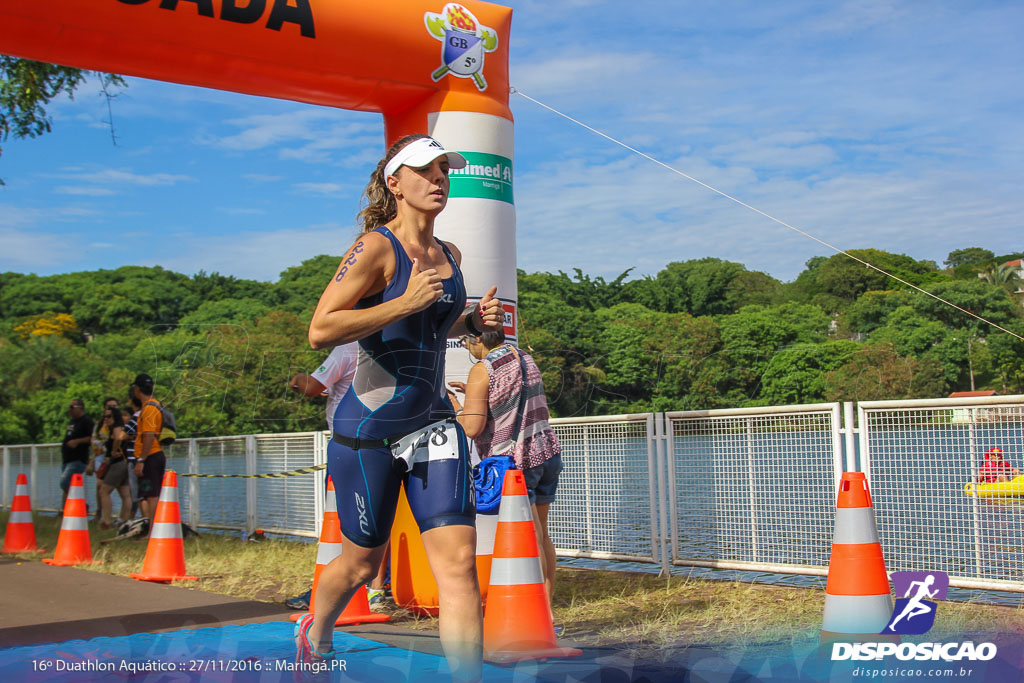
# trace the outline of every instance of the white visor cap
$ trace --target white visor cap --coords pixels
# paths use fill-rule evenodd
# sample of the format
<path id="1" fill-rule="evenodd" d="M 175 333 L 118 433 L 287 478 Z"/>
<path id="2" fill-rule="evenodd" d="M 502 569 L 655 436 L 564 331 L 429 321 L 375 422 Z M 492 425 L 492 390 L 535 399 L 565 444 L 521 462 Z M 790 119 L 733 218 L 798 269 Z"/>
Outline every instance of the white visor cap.
<path id="1" fill-rule="evenodd" d="M 439 142 L 432 138 L 426 137 L 417 139 L 403 147 L 386 165 L 384 169 L 384 177 L 394 175 L 400 167 L 404 165 L 413 168 L 421 168 L 427 166 L 440 156 L 446 156 L 449 163 L 450 168 L 457 169 L 464 168 L 467 164 L 466 158 L 457 152 L 446 150 Z"/>

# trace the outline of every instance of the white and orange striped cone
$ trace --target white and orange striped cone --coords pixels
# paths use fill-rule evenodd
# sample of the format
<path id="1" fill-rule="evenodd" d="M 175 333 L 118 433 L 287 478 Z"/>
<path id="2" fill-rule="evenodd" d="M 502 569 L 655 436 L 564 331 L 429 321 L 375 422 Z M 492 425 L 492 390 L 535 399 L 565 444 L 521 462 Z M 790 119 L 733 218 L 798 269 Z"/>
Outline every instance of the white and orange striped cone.
<path id="1" fill-rule="evenodd" d="M 155 582 L 166 582 L 188 580 L 196 580 L 197 576 L 188 576 L 186 570 L 180 511 L 178 499 L 177 476 L 173 470 L 167 470 L 164 475 L 153 523 L 150 530 L 146 554 L 141 572 L 129 574 L 132 579 Z"/>
<path id="2" fill-rule="evenodd" d="M 860 472 L 845 472 L 842 476 L 837 502 L 835 529 L 829 565 L 821 639 L 825 642 L 840 639 L 849 640 L 851 636 L 863 636 L 872 640 L 887 639 L 879 635 L 889 622 L 894 608 L 875 519 L 873 506 L 865 475 Z"/>
<path id="3" fill-rule="evenodd" d="M 484 659 L 500 664 L 535 659 L 571 657 L 581 655 L 581 650 L 557 645 L 542 568 L 532 513 L 522 471 L 510 469 L 505 476 L 495 537 L 488 596 L 484 619 L 483 640 Z"/>
<path id="4" fill-rule="evenodd" d="M 29 493 L 27 476 L 23 473 L 19 473 L 17 477 L 15 491 L 7 527 L 5 533 L 2 553 L 45 552 L 45 550 L 37 547 L 37 541 L 32 516 L 32 511 Z"/>
<path id="5" fill-rule="evenodd" d="M 322 528 L 318 546 L 315 570 L 310 598 L 310 614 L 314 613 L 315 600 L 320 576 L 325 566 L 342 554 L 343 541 L 337 507 L 335 488 L 332 479 L 328 476 Z M 349 601 L 344 610 L 335 621 L 335 625 L 354 625 L 366 623 L 378 623 L 390 620 L 390 615 L 375 613 L 370 610 L 365 586 L 360 586 Z M 291 621 L 298 621 L 305 614 L 297 614 L 290 617 Z"/>
<path id="6" fill-rule="evenodd" d="M 64 508 L 62 522 L 54 557 L 43 559 L 44 563 L 56 566 L 67 566 L 81 564 L 93 564 L 91 546 L 88 528 L 87 510 L 84 492 L 83 478 L 81 474 L 73 474 Z"/>

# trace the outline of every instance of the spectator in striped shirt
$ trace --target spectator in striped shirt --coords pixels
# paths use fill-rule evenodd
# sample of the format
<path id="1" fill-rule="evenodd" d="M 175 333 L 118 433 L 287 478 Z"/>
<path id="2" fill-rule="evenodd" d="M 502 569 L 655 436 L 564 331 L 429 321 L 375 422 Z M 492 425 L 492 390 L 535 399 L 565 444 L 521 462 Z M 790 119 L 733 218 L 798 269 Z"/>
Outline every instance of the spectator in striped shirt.
<path id="1" fill-rule="evenodd" d="M 549 600 L 552 600 L 556 558 L 554 546 L 548 533 L 547 520 L 550 506 L 554 501 L 560 474 L 563 468 L 560 443 L 549 423 L 550 417 L 540 371 L 530 355 L 506 343 L 504 332 L 499 328 L 481 335 L 461 337 L 460 341 L 477 363 L 472 367 L 466 383 L 450 382 L 451 386 L 465 395 L 464 408 L 455 393 L 449 390 L 449 397 L 467 436 L 473 440 L 482 460 L 493 454 L 511 454 L 518 469 L 522 470 L 530 500 Z"/>
<path id="2" fill-rule="evenodd" d="M 137 434 L 137 424 L 139 413 L 141 409 L 141 401 L 133 395 L 130 399 L 130 406 L 126 408 L 123 430 L 126 439 L 122 442 L 122 449 L 126 456 L 129 473 L 129 481 L 131 501 L 131 509 L 129 518 L 135 518 L 139 508 L 138 487 L 138 478 L 135 471 L 136 458 L 134 452 L 135 441 Z"/>

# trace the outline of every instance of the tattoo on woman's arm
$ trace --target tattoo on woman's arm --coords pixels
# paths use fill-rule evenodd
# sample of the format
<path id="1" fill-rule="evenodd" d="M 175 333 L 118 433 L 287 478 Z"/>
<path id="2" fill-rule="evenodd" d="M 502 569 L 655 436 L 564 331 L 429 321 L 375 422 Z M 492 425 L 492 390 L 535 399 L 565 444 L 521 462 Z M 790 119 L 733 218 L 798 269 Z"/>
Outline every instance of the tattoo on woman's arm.
<path id="1" fill-rule="evenodd" d="M 335 282 L 340 282 L 348 271 L 350 266 L 354 266 L 357 262 L 357 255 L 362 253 L 364 250 L 364 242 L 360 241 L 352 248 L 351 252 L 343 262 L 335 278 Z"/>

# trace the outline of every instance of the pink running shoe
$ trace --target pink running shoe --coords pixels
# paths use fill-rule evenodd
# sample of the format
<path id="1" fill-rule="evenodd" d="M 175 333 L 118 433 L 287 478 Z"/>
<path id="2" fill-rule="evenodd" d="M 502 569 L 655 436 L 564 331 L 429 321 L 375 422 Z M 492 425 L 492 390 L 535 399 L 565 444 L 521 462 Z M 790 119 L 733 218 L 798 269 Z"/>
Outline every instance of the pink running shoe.
<path id="1" fill-rule="evenodd" d="M 298 683 L 309 681 L 329 681 L 336 653 L 333 648 L 324 653 L 318 652 L 309 641 L 309 630 L 314 620 L 314 614 L 305 614 L 297 623 L 295 629 L 295 638 L 297 650 L 293 678 Z"/>

